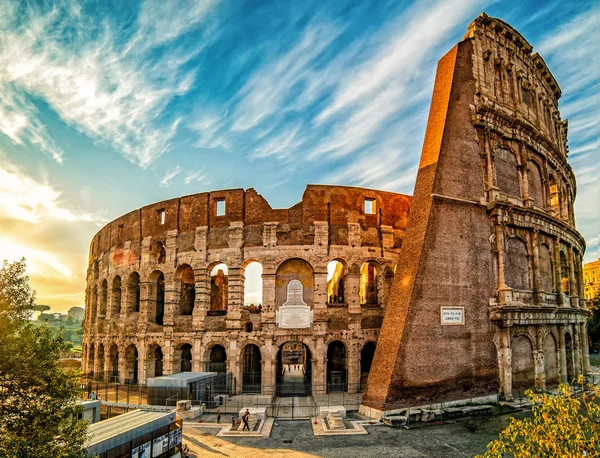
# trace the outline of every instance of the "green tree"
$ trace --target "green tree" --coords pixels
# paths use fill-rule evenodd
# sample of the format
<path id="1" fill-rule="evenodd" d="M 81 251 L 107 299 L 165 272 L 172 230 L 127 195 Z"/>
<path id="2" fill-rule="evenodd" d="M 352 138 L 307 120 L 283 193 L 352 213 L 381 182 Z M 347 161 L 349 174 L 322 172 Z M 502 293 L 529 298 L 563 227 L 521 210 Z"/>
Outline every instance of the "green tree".
<path id="1" fill-rule="evenodd" d="M 537 394 L 530 390 L 526 394 L 534 405 L 532 409 L 533 417 L 521 419 L 512 418 L 510 424 L 500 433 L 500 438 L 488 444 L 486 453 L 478 458 L 501 458 L 507 456 L 513 456 L 518 458 L 565 457 L 579 458 L 584 456 L 595 457 L 600 456 L 600 403 L 599 405 L 600 386 L 585 385 L 581 377 L 582 394 L 578 395 L 571 386 L 563 384 L 559 386 L 557 395 L 547 393 Z"/>
<path id="2" fill-rule="evenodd" d="M 39 458 L 70 458 L 85 457 L 84 442 L 86 438 L 87 422 L 78 420 L 81 410 L 78 400 L 79 373 L 63 370 L 58 362 L 66 348 L 62 335 L 51 332 L 46 326 L 34 327 L 29 322 L 35 302 L 35 293 L 31 288 L 25 272 L 25 260 L 12 263 L 4 262 L 0 269 L 0 457 Z"/>
<path id="3" fill-rule="evenodd" d="M 588 336 L 591 343 L 600 343 L 600 297 L 597 296 L 595 299 L 588 301 L 588 307 L 592 312 L 588 318 Z"/>

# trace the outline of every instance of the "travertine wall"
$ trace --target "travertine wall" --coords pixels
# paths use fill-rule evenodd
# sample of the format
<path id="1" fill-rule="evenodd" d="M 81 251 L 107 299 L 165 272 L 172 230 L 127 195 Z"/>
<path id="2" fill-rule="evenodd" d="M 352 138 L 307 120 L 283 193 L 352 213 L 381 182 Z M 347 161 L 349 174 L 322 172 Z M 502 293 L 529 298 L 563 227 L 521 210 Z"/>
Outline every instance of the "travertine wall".
<path id="1" fill-rule="evenodd" d="M 87 281 L 86 317 L 84 327 L 84 369 L 90 377 L 126 381 L 143 381 L 157 372 L 157 357 L 164 374 L 180 372 L 191 354 L 191 370 L 198 371 L 214 368 L 219 359 L 210 352 L 219 344 L 226 351 L 225 367 L 237 380 L 237 387 L 242 388 L 245 347 L 252 344 L 259 346 L 262 369 L 262 385 L 268 391 L 275 385 L 278 350 L 286 342 L 292 340 L 306 344 L 311 354 L 314 392 L 325 391 L 328 344 L 338 340 L 345 346 L 348 390 L 360 390 L 361 351 L 366 343 L 377 341 L 382 316 L 408 217 L 411 197 L 399 194 L 351 187 L 308 185 L 300 203 L 289 209 L 274 209 L 253 189 L 209 192 L 153 204 L 125 215 L 104 227 L 92 240 Z M 280 329 L 275 323 L 275 311 L 285 302 L 287 285 L 294 278 L 304 284 L 304 300 L 314 311 L 314 321 L 310 330 Z M 262 264 L 262 304 L 260 310 L 244 306 L 244 271 L 251 261 Z M 327 303 L 327 264 L 338 259 L 343 264 L 344 298 L 343 303 Z M 360 270 L 365 262 L 372 262 L 377 271 L 377 303 L 360 304 Z M 228 276 L 211 282 L 211 269 L 221 263 L 227 264 Z M 375 199 L 376 214 L 365 214 L 365 199 Z M 225 306 L 216 308 L 214 296 L 225 292 Z M 225 215 L 217 216 L 217 200 L 225 200 Z"/>
<path id="2" fill-rule="evenodd" d="M 585 302 L 581 298 L 581 259 L 586 245 L 574 226 L 573 203 L 576 191 L 575 177 L 567 161 L 567 121 L 561 121 L 557 107 L 560 89 L 541 58 L 518 32 L 502 21 L 481 14 L 469 27 L 466 37 L 439 61 L 428 123 L 409 221 L 378 344 L 364 399 L 363 411 L 375 414 L 398 407 L 500 392 L 505 398 L 512 398 L 513 385 L 545 388 L 548 382 L 570 379 L 588 368 Z M 462 308 L 463 324 L 443 324 L 442 307 Z"/>

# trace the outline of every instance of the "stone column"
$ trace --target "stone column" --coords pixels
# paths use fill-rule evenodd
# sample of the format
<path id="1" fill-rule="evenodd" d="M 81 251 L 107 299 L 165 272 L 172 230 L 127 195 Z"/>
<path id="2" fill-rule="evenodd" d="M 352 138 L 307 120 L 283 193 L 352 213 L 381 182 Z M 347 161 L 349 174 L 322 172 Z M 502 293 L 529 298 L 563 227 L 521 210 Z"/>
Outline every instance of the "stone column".
<path id="1" fill-rule="evenodd" d="M 535 292 L 535 302 L 538 303 L 542 302 L 542 298 L 540 296 L 540 280 L 539 257 L 539 234 L 537 230 L 534 230 L 532 237 L 532 241 L 533 255 L 532 259 L 533 263 L 533 288 Z"/>
<path id="2" fill-rule="evenodd" d="M 559 344 L 559 352 L 560 362 L 559 360 L 560 368 L 560 377 L 561 383 L 568 383 L 567 364 L 567 358 L 565 342 L 564 330 L 562 326 L 558 326 Z"/>
<path id="3" fill-rule="evenodd" d="M 210 275 L 206 266 L 201 266 L 203 267 L 194 269 L 195 271 L 195 294 L 194 309 L 192 314 L 193 330 L 203 330 L 206 314 L 210 307 L 210 286 L 211 282 Z"/>
<path id="4" fill-rule="evenodd" d="M 203 372 L 203 362 L 200 356 L 202 351 L 202 343 L 201 338 L 196 337 L 193 342 L 192 351 L 192 372 Z"/>
<path id="5" fill-rule="evenodd" d="M 313 308 L 316 316 L 320 316 L 327 311 L 327 267 L 316 266 L 314 272 L 314 281 L 313 304 Z"/>
<path id="6" fill-rule="evenodd" d="M 101 360 L 98 355 L 98 349 L 99 345 L 98 343 L 95 347 L 95 355 L 93 371 L 94 373 L 94 378 L 98 379 L 99 375 L 104 371 L 105 359 L 105 358 L 104 354 Z"/>
<path id="7" fill-rule="evenodd" d="M 262 301 L 263 299 L 261 319 L 263 321 L 275 321 L 275 311 L 277 307 L 276 300 L 276 273 L 272 271 L 267 272 L 263 269 L 262 280 Z"/>
<path id="8" fill-rule="evenodd" d="M 512 350 L 510 344 L 510 328 L 501 328 L 500 331 L 501 356 L 500 361 L 500 368 L 502 384 L 501 389 L 503 395 L 506 400 L 512 400 Z"/>
<path id="9" fill-rule="evenodd" d="M 147 378 L 146 367 L 146 344 L 145 339 L 140 339 L 137 346 L 138 358 L 138 372 L 137 376 L 138 380 L 138 383 L 143 384 L 145 383 Z"/>
<path id="10" fill-rule="evenodd" d="M 119 346 L 118 349 L 119 354 L 118 365 L 118 379 L 120 384 L 124 384 L 126 379 L 127 371 L 127 357 L 125 349 L 123 346 Z"/>
<path id="11" fill-rule="evenodd" d="M 359 392 L 360 378 L 360 354 L 359 343 L 351 341 L 348 343 L 349 353 L 347 362 L 348 374 L 348 390 L 347 390 L 349 394 L 354 394 Z"/>
<path id="12" fill-rule="evenodd" d="M 312 355 L 313 385 L 313 394 L 326 394 L 326 383 L 327 379 L 326 374 L 327 366 L 326 353 L 326 349 L 323 337 L 316 338 L 315 352 Z"/>
<path id="13" fill-rule="evenodd" d="M 351 272 L 353 273 L 348 273 L 345 277 L 345 283 L 344 287 L 345 299 L 348 306 L 348 310 L 350 314 L 361 314 L 361 310 L 359 293 L 360 287 L 360 273 Z"/>
<path id="14" fill-rule="evenodd" d="M 164 346 L 162 347 L 163 357 L 163 374 L 168 375 L 173 374 L 173 351 L 170 338 L 165 338 L 164 342 Z"/>
<path id="15" fill-rule="evenodd" d="M 573 347 L 574 367 L 575 377 L 578 377 L 582 372 L 582 355 L 581 342 L 579 330 L 579 327 L 576 323 L 573 327 Z"/>
<path id="16" fill-rule="evenodd" d="M 571 299 L 571 305 L 575 307 L 579 306 L 577 286 L 575 274 L 575 268 L 574 255 L 572 247 L 569 244 L 567 252 L 568 253 L 569 271 L 569 292 Z"/>
<path id="17" fill-rule="evenodd" d="M 104 382 L 108 382 L 110 373 L 112 370 L 111 364 L 112 360 L 110 354 L 110 346 L 105 344 L 104 347 L 104 369 L 103 380 Z"/>
<path id="18" fill-rule="evenodd" d="M 542 331 L 541 327 L 537 327 L 536 332 L 536 347 L 534 351 L 534 360 L 535 382 L 535 387 L 539 390 L 546 390 L 545 363 L 543 347 Z"/>
<path id="19" fill-rule="evenodd" d="M 180 290 L 181 282 L 172 278 L 172 275 L 167 281 L 167 277 L 165 274 L 165 308 L 163 322 L 165 326 L 173 326 L 175 317 L 178 314 L 179 310 Z"/>
<path id="20" fill-rule="evenodd" d="M 156 285 L 148 281 L 140 282 L 140 312 L 138 318 L 138 323 L 142 324 L 150 322 L 155 322 L 156 304 L 155 300 L 153 300 L 156 296 Z"/>

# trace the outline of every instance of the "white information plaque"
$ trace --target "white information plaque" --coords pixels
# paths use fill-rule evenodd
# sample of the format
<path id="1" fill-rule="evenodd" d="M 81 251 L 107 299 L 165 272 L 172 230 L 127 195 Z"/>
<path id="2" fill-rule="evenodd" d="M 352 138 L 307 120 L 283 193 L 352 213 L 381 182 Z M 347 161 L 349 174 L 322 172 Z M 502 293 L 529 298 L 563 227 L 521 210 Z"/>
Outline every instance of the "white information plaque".
<path id="1" fill-rule="evenodd" d="M 293 329 L 310 328 L 313 320 L 313 312 L 307 304 L 303 300 L 303 287 L 300 281 L 296 280 L 292 280 L 288 285 L 287 290 L 287 300 L 276 312 L 276 323 L 280 328 L 289 329 Z"/>
<path id="2" fill-rule="evenodd" d="M 449 307 L 441 306 L 441 325 L 464 325 L 464 307 Z"/>

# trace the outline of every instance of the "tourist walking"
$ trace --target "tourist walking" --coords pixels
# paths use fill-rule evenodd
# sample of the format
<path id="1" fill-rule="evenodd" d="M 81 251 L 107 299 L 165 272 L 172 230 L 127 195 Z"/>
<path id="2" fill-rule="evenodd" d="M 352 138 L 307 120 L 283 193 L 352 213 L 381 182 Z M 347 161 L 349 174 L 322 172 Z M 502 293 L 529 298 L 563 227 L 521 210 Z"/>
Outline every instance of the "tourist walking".
<path id="1" fill-rule="evenodd" d="M 244 425 L 242 431 L 245 431 L 247 428 L 250 433 L 249 422 L 249 417 L 250 415 L 248 409 L 245 414 L 244 414 L 242 418 Z"/>
<path id="2" fill-rule="evenodd" d="M 219 408 L 217 411 L 217 423 L 220 424 L 221 418 L 221 413 Z"/>
<path id="3" fill-rule="evenodd" d="M 232 421 L 232 430 L 234 426 L 235 427 L 236 418 L 235 414 L 233 414 L 231 419 Z"/>

